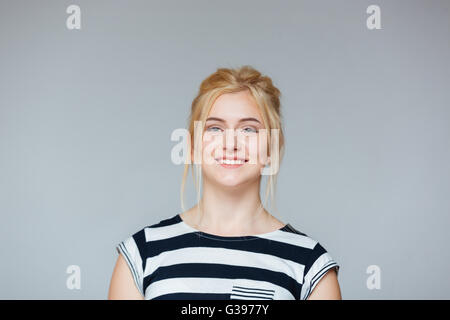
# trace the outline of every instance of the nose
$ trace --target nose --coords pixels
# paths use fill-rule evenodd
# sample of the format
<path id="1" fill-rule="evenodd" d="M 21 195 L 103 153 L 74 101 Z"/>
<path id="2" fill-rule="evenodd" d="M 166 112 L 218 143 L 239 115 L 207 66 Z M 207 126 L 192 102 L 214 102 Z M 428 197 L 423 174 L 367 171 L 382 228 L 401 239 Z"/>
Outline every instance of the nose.
<path id="1" fill-rule="evenodd" d="M 223 151 L 224 149 L 225 154 L 232 156 L 236 153 L 234 152 L 239 149 L 238 136 L 235 129 L 227 129 L 226 128 L 224 138 L 225 136 L 225 141 Z"/>

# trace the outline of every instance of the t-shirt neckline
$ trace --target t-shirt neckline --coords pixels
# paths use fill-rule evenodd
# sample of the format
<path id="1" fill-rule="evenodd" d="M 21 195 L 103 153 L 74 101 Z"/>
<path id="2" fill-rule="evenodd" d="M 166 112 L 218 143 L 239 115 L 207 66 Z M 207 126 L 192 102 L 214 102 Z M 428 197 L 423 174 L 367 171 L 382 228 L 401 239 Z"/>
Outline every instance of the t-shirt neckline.
<path id="1" fill-rule="evenodd" d="M 285 230 L 289 227 L 289 222 L 282 227 L 276 230 L 260 234 L 255 235 L 241 236 L 222 236 L 204 232 L 196 229 L 187 224 L 181 217 L 179 212 L 175 217 L 176 221 L 180 223 L 185 228 L 190 231 L 195 233 L 200 236 L 207 238 L 218 240 L 227 241 L 240 241 L 260 239 L 267 236 L 273 235 Z"/>

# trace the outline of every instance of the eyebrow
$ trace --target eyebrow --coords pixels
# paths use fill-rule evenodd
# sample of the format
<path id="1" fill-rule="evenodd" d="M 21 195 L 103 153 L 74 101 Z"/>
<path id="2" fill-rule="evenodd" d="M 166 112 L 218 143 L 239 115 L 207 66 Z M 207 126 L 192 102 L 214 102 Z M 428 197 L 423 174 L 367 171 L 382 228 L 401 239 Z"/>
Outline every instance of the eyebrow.
<path id="1" fill-rule="evenodd" d="M 255 118 L 251 117 L 246 117 L 248 118 L 243 118 L 238 121 L 238 123 L 249 121 L 253 121 L 261 124 L 261 122 Z M 217 117 L 208 117 L 205 122 L 210 121 L 214 121 L 226 122 L 225 120 Z"/>

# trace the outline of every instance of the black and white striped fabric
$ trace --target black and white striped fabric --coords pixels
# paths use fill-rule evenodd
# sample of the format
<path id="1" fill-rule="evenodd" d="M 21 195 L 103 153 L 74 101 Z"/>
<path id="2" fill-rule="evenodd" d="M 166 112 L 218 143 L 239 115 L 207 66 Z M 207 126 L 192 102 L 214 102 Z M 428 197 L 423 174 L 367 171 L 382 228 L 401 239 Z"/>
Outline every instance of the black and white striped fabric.
<path id="1" fill-rule="evenodd" d="M 306 300 L 321 278 L 333 267 L 338 274 L 340 266 L 320 244 L 320 243 L 294 228 L 289 224 L 277 230 L 255 236 L 235 237 L 213 235 L 196 230 L 184 222 L 179 214 L 150 226 L 145 227 L 121 242 L 116 247 L 117 251 L 123 255 L 130 269 L 137 287 L 145 299 L 164 299 L 168 300 L 183 299 L 197 299 L 204 300 L 215 299 L 226 300 L 230 299 L 267 300 Z"/>
<path id="2" fill-rule="evenodd" d="M 272 288 L 271 290 L 267 289 L 263 289 L 252 287 L 243 287 L 241 286 L 233 285 L 231 294 L 230 299 L 246 299 L 250 300 L 255 299 L 264 299 L 273 300 L 274 292 L 275 292 Z"/>

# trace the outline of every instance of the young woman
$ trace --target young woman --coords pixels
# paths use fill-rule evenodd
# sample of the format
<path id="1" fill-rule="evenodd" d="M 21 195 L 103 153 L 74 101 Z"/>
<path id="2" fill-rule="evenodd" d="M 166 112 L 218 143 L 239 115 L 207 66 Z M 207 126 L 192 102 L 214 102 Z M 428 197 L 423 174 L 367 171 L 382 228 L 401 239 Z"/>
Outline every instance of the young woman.
<path id="1" fill-rule="evenodd" d="M 181 192 L 182 212 L 140 230 L 117 245 L 118 257 L 109 288 L 108 299 L 330 299 L 342 299 L 337 278 L 339 266 L 319 242 L 276 218 L 264 209 L 260 197 L 260 186 L 263 170 L 273 168 L 268 177 L 266 197 L 271 190 L 272 200 L 277 169 L 284 152 L 284 139 L 281 121 L 279 91 L 267 77 L 248 65 L 237 69 L 220 68 L 202 82 L 197 96 L 193 101 L 189 124 L 189 162 L 185 167 Z M 189 165 L 196 169 L 197 204 L 184 212 L 183 192 Z M 200 193 L 200 180 L 203 188 Z"/>

